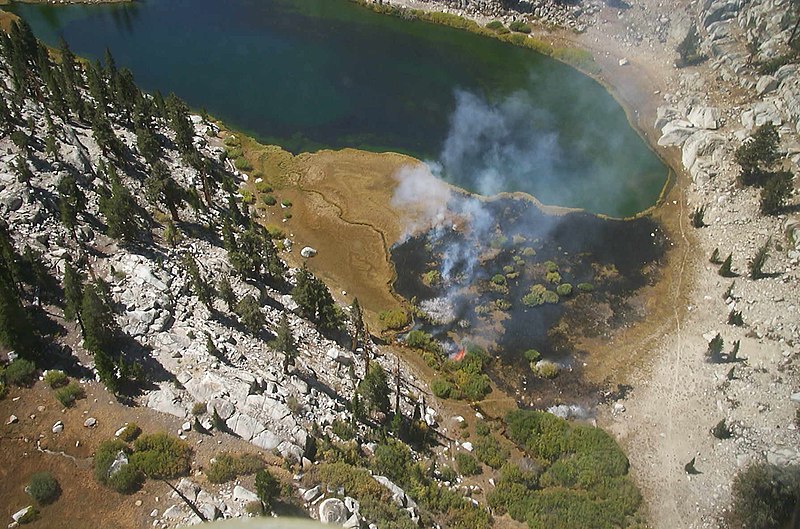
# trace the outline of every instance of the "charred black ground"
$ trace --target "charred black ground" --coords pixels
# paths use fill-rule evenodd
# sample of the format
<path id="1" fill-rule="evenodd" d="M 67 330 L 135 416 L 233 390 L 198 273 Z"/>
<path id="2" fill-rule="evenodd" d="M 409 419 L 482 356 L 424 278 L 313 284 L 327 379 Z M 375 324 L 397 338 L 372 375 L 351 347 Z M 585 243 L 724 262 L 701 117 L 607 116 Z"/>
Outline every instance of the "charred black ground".
<path id="1" fill-rule="evenodd" d="M 445 227 L 440 226 L 403 242 L 392 248 L 392 258 L 397 270 L 396 291 L 428 315 L 417 314 L 414 327 L 432 334 L 449 354 L 455 353 L 466 340 L 484 346 L 494 359 L 488 372 L 495 382 L 504 388 L 544 394 L 548 403 L 585 397 L 594 390 L 582 382 L 579 358 L 592 352 L 578 351 L 574 345 L 579 337 L 602 335 L 637 315 L 628 302 L 637 290 L 653 281 L 664 254 L 666 239 L 656 220 L 646 216 L 632 220 L 609 220 L 579 211 L 560 216 L 548 215 L 528 200 L 504 197 L 486 202 L 463 197 L 450 209 L 469 213 Z M 557 363 L 562 371 L 553 382 L 536 377 L 524 352 L 531 349 L 541 352 L 541 358 Z M 545 288 L 547 301 L 540 300 L 543 289 L 525 299 L 535 284 Z M 556 290 L 560 288 L 562 294 L 555 301 Z"/>

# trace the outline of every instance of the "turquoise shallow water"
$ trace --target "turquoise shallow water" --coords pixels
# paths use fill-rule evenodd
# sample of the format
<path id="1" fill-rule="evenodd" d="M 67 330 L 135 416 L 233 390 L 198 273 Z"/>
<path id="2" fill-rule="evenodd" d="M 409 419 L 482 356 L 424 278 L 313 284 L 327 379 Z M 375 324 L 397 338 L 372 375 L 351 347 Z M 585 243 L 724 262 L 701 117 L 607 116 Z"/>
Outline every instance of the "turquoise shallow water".
<path id="1" fill-rule="evenodd" d="M 621 107 L 597 82 L 569 67 L 533 52 L 455 29 L 381 15 L 344 0 L 143 0 L 127 4 L 53 6 L 41 4 L 14 4 L 10 9 L 27 19 L 38 36 L 54 46 L 61 34 L 77 54 L 99 60 L 108 47 L 119 65 L 131 69 L 142 88 L 176 93 L 195 108 L 204 108 L 235 128 L 293 151 L 346 147 L 403 152 L 439 163 L 443 179 L 483 195 L 506 191 L 526 191 L 547 204 L 575 207 L 614 216 L 628 216 L 655 204 L 667 177 L 667 169 L 630 126 Z"/>

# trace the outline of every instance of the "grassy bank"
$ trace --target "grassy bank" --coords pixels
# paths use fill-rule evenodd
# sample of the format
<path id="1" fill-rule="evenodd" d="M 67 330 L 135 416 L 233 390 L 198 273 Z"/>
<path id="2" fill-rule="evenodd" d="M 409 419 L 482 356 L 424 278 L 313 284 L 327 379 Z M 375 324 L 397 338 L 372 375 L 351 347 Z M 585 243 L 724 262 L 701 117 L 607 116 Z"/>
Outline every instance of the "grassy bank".
<path id="1" fill-rule="evenodd" d="M 556 46 L 525 33 L 513 32 L 499 32 L 480 25 L 476 22 L 458 15 L 447 13 L 426 11 L 374 3 L 367 0 L 351 0 L 380 14 L 385 14 L 409 20 L 417 20 L 468 31 L 475 34 L 496 39 L 520 47 L 527 48 L 570 65 L 589 74 L 597 74 L 600 70 L 599 65 L 595 62 L 591 53 L 577 48 Z"/>

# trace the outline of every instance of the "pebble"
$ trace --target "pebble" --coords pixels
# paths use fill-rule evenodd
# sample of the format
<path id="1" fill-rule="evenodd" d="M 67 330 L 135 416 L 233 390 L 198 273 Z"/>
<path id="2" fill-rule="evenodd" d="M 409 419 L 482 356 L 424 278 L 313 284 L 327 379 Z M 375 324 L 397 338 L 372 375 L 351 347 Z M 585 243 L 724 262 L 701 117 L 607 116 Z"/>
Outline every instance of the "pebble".
<path id="1" fill-rule="evenodd" d="M 135 502 L 135 506 L 139 507 L 143 504 L 142 500 L 136 500 Z"/>
<path id="2" fill-rule="evenodd" d="M 13 424 L 18 422 L 18 420 L 19 420 L 17 416 L 12 414 L 8 419 L 6 422 L 7 425 Z"/>
<path id="3" fill-rule="evenodd" d="M 88 427 L 89 428 L 93 427 L 97 424 L 97 420 L 93 417 L 90 417 L 86 419 L 84 423 L 84 427 Z"/>
<path id="4" fill-rule="evenodd" d="M 64 426 L 63 422 L 59 420 L 53 425 L 52 430 L 53 433 L 59 433 L 63 431 L 64 427 Z"/>

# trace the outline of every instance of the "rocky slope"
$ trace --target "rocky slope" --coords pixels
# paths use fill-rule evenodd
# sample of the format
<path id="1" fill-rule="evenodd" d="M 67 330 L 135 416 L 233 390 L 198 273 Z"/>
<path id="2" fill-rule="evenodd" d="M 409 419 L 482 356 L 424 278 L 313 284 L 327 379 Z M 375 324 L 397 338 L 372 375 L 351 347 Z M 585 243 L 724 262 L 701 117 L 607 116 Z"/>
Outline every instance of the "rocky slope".
<path id="1" fill-rule="evenodd" d="M 88 271 L 93 280 L 105 282 L 123 339 L 123 354 L 145 367 L 147 380 L 129 402 L 186 420 L 181 435 L 192 430 L 195 415 L 206 430 L 214 430 L 213 414 L 221 418 L 228 432 L 301 468 L 312 464 L 306 457 L 310 432 L 329 432 L 334 421 L 350 421 L 349 405 L 370 360 L 397 374 L 403 389 L 399 406 L 409 416 L 422 403 L 422 419 L 435 426 L 436 410 L 426 388 L 397 357 L 382 351 L 365 336 L 356 351 L 351 350 L 346 332 L 334 339 L 321 334 L 314 324 L 294 314 L 298 306 L 289 294 L 298 270 L 288 270 L 285 284 L 276 289 L 259 279 L 243 278 L 234 272 L 218 233 L 230 211 L 249 208 L 235 191 L 249 178 L 225 159 L 223 140 L 217 125 L 200 116 L 190 115 L 192 149 L 205 164 L 190 163 L 179 153 L 178 140 L 168 120 L 157 116 L 151 122 L 168 174 L 182 190 L 196 190 L 213 181 L 208 198 L 189 192 L 174 224 L 148 197 L 148 165 L 128 114 L 119 103 L 106 102 L 111 133 L 120 141 L 122 156 L 109 153 L 107 140 L 98 141 L 98 130 L 76 114 L 52 115 L 50 100 L 25 96 L 19 105 L 12 69 L 5 58 L 0 64 L 0 91 L 13 116 L 0 141 L 0 210 L 18 254 L 29 246 L 49 274 L 62 282 L 66 260 Z M 139 241 L 125 242 L 107 236 L 108 224 L 100 205 L 108 180 L 108 165 L 116 166 L 121 181 L 143 209 L 138 221 L 147 228 Z M 186 255 L 194 256 L 202 279 L 214 286 L 219 278 L 230 277 L 236 301 L 253 294 L 267 327 L 258 333 L 251 332 L 220 298 L 205 304 L 199 300 L 185 263 Z M 245 502 L 255 499 L 254 493 L 237 486 L 207 492 L 188 479 L 178 485 L 209 519 L 242 515 Z M 313 492 L 301 491 L 314 516 L 330 516 L 355 528 L 362 524 L 357 502 L 330 498 L 316 506 L 327 494 L 312 486 Z M 87 202 L 72 230 L 59 221 L 60 181 L 73 175 Z M 298 352 L 292 367 L 284 370 L 284 355 L 272 346 L 272 334 L 285 314 Z M 154 525 L 165 527 L 200 521 L 175 495 L 175 506 L 154 513 Z M 71 360 L 44 360 L 73 373 L 96 365 L 81 343 L 70 352 L 79 367 L 69 366 Z M 55 304 L 45 308 L 70 337 L 76 333 L 75 324 L 62 320 L 63 309 Z M 79 88 L 80 96 L 99 111 L 104 107 L 84 88 Z M 280 242 L 285 252 L 300 252 L 289 237 Z M 397 487 L 386 479 L 390 493 L 397 495 Z M 35 305 L 42 303 L 32 290 L 30 301 Z M 169 243 L 164 240 L 165 230 L 174 230 Z M 57 292 L 41 293 L 43 299 L 57 297 Z M 10 360 L 18 355 L 13 351 L 3 351 Z"/>

